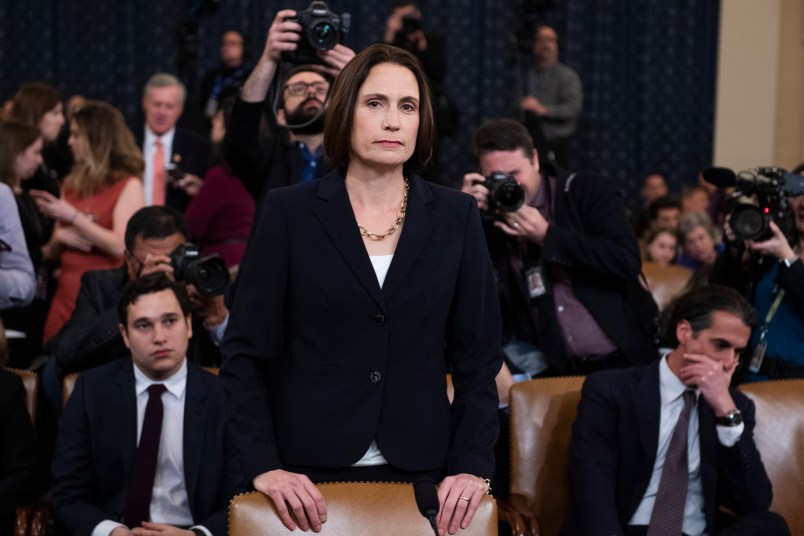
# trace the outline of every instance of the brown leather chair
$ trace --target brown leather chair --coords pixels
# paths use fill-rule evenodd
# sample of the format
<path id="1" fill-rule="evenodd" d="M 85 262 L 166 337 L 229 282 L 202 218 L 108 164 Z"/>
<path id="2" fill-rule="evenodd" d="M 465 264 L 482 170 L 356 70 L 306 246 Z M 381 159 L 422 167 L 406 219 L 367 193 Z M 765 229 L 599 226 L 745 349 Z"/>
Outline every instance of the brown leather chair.
<path id="1" fill-rule="evenodd" d="M 773 500 L 771 510 L 783 516 L 790 526 L 791 535 L 804 535 L 804 511 L 802 505 L 804 491 L 804 379 L 770 381 L 742 384 L 739 389 L 752 399 L 756 406 L 756 423 L 754 438 L 761 455 L 765 467 L 773 486 Z"/>
<path id="2" fill-rule="evenodd" d="M 327 520 L 319 534 L 326 535 L 373 536 L 380 533 L 386 536 L 433 536 L 433 531 L 428 521 L 419 513 L 411 484 L 380 482 L 347 482 L 318 484 L 327 506 Z M 279 519 L 272 501 L 262 493 L 252 492 L 236 496 L 229 504 L 229 536 L 286 536 L 289 532 Z M 497 512 L 494 497 L 486 496 L 480 505 L 470 526 L 465 530 L 459 530 L 457 535 L 497 535 Z"/>
<path id="3" fill-rule="evenodd" d="M 32 423 L 36 424 L 36 403 L 39 387 L 39 379 L 37 374 L 32 371 L 7 367 L 3 367 L 9 372 L 16 374 L 22 379 L 26 394 L 26 407 L 31 418 Z"/>
<path id="4" fill-rule="evenodd" d="M 665 266 L 660 266 L 650 262 L 645 262 L 642 267 L 642 271 L 648 284 L 648 289 L 651 293 L 658 306 L 660 311 L 665 309 L 673 300 L 685 292 L 693 274 L 690 270 L 684 267 L 675 265 Z"/>
<path id="5" fill-rule="evenodd" d="M 569 507 L 570 496 L 569 483 L 569 449 L 572 425 L 575 419 L 585 377 L 574 376 L 537 379 L 515 384 L 511 390 L 510 399 L 511 421 L 511 491 L 506 506 L 519 513 L 525 520 L 527 533 L 533 536 L 554 536 L 558 534 Z"/>

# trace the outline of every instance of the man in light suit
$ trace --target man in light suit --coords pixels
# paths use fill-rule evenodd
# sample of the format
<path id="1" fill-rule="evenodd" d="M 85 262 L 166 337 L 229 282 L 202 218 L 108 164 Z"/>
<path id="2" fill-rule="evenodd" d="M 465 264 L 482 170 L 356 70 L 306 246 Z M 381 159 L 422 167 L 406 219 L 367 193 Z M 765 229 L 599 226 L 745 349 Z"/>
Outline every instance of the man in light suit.
<path id="1" fill-rule="evenodd" d="M 757 318 L 754 309 L 736 292 L 725 287 L 711 286 L 687 294 L 676 303 L 670 322 L 679 345 L 659 361 L 646 366 L 595 373 L 586 379 L 573 432 L 571 447 L 572 506 L 562 533 L 568 535 L 651 535 L 655 534 L 780 535 L 790 534 L 783 519 L 768 511 L 772 498 L 772 489 L 753 439 L 755 408 L 752 401 L 728 385 Z M 719 506 L 727 506 L 738 518 L 726 527 L 717 517 Z M 667 529 L 667 519 L 672 517 L 674 530 Z"/>
<path id="2" fill-rule="evenodd" d="M 189 203 L 191 197 L 197 194 L 202 184 L 210 153 L 210 143 L 201 136 L 176 124 L 183 113 L 186 94 L 185 86 L 174 76 L 166 73 L 156 73 L 145 84 L 142 106 L 145 116 L 145 129 L 135 129 L 138 143 L 142 148 L 145 161 L 144 182 L 147 205 L 158 204 L 165 204 L 183 212 Z M 160 192 L 159 173 L 167 173 L 164 168 L 179 168 L 179 174 L 168 174 L 164 176 L 166 188 Z M 158 154 L 158 145 L 161 145 L 161 154 Z"/>
<path id="3" fill-rule="evenodd" d="M 120 329 L 133 360 L 119 360 L 81 374 L 62 418 L 53 468 L 52 500 L 56 516 L 70 534 L 85 535 L 222 535 L 226 534 L 226 509 L 228 502 L 242 487 L 242 477 L 224 429 L 223 393 L 216 377 L 188 363 L 185 356 L 192 328 L 187 290 L 161 272 L 139 278 L 127 285 L 122 294 L 119 307 Z M 154 447 L 151 459 L 153 476 L 145 486 L 141 485 L 142 464 L 147 443 Z M 152 419 L 150 391 L 155 387 L 165 392 L 155 395 L 163 409 L 158 420 Z"/>

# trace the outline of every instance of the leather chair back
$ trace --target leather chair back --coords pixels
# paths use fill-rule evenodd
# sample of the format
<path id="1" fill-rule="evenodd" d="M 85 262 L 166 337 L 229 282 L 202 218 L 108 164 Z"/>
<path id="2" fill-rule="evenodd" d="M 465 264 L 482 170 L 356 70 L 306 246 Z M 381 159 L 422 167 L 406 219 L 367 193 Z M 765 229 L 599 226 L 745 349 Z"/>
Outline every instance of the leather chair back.
<path id="1" fill-rule="evenodd" d="M 511 419 L 511 490 L 509 502 L 526 520 L 535 535 L 557 535 L 568 511 L 570 498 L 569 483 L 569 449 L 572 425 L 575 419 L 585 376 L 546 378 L 517 383 L 512 387 L 510 397 Z"/>
<path id="2" fill-rule="evenodd" d="M 380 534 L 387 536 L 433 536 L 433 531 L 428 522 L 418 511 L 412 484 L 380 482 L 347 482 L 343 483 L 327 483 L 318 485 L 327 506 L 327 520 L 319 534 L 323 536 L 332 535 L 366 536 Z M 236 496 L 229 504 L 229 536 L 286 536 L 289 532 L 279 519 L 272 500 L 257 491 Z M 482 535 L 492 536 L 497 534 L 497 517 L 496 504 L 492 496 L 486 496 L 479 507 L 471 524 L 466 530 L 459 530 L 457 534 L 469 536 Z"/>
<path id="3" fill-rule="evenodd" d="M 3 367 L 9 372 L 16 374 L 22 379 L 26 394 L 26 407 L 31 418 L 32 423 L 36 425 L 36 403 L 38 395 L 39 385 L 39 379 L 37 374 L 32 371 L 7 367 Z"/>
<path id="4" fill-rule="evenodd" d="M 792 379 L 750 383 L 741 385 L 739 389 L 752 399 L 756 406 L 756 427 L 754 433 L 754 438 L 773 488 L 773 501 L 771 510 L 783 516 L 788 523 L 792 534 L 804 534 L 804 509 L 802 509 L 802 497 L 804 497 L 804 379 Z"/>
<path id="5" fill-rule="evenodd" d="M 660 266 L 650 262 L 645 262 L 642 267 L 642 271 L 647 281 L 649 288 L 648 288 L 657 304 L 660 311 L 665 309 L 674 299 L 684 293 L 693 274 L 690 270 L 684 267 L 675 265 L 665 266 Z"/>

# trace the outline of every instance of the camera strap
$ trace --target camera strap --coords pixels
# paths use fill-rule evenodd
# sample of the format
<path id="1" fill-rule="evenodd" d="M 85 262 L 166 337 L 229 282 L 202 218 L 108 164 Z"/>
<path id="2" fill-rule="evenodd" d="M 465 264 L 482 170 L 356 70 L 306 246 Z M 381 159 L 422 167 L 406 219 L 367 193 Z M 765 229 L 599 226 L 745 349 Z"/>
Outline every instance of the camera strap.
<path id="1" fill-rule="evenodd" d="M 785 289 L 779 289 L 775 293 L 775 297 L 765 317 L 763 324 L 760 328 L 759 342 L 755 348 L 750 361 L 749 370 L 753 373 L 758 374 L 761 368 L 767 348 L 767 342 L 766 337 L 769 330 L 769 325 L 776 313 L 785 295 Z"/>

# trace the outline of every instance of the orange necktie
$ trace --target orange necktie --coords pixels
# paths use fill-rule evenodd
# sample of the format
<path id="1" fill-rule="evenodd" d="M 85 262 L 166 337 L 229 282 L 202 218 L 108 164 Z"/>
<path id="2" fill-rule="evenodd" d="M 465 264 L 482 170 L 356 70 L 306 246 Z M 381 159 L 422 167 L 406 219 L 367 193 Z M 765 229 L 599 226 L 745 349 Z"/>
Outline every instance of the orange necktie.
<path id="1" fill-rule="evenodd" d="M 155 142 L 156 149 L 153 158 L 153 180 L 152 205 L 165 205 L 166 197 L 166 175 L 163 144 L 158 137 Z"/>

